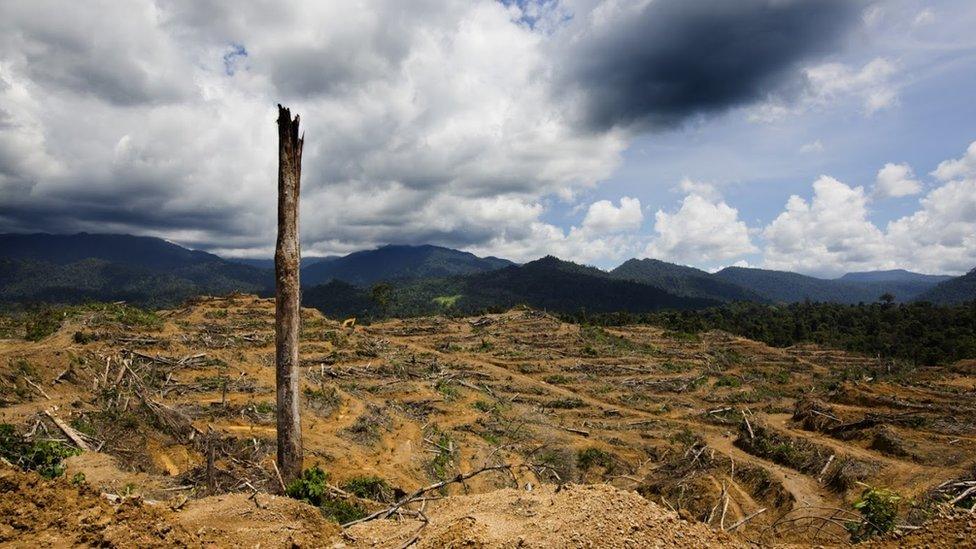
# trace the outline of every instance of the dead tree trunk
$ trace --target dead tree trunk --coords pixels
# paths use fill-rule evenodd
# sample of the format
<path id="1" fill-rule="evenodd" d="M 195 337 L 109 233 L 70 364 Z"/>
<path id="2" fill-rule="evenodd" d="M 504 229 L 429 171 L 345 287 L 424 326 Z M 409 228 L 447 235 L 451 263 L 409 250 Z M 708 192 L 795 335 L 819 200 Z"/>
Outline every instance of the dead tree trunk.
<path id="1" fill-rule="evenodd" d="M 290 482 L 301 474 L 303 459 L 302 439 L 299 406 L 300 369 L 299 364 L 300 294 L 299 272 L 300 256 L 298 217 L 303 136 L 299 137 L 299 115 L 292 119 L 289 110 L 278 104 L 279 158 L 278 189 L 278 229 L 275 258 L 276 286 L 275 326 L 276 344 L 277 432 L 277 462 L 285 482 Z"/>

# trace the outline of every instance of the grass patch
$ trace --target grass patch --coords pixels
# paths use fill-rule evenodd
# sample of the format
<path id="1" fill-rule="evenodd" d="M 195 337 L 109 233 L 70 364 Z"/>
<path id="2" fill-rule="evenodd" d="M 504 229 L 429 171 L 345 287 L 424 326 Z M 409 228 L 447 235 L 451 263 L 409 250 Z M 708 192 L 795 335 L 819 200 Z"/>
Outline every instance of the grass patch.
<path id="1" fill-rule="evenodd" d="M 432 301 L 439 306 L 445 308 L 451 308 L 455 305 L 457 301 L 463 297 L 462 294 L 454 294 L 456 295 L 438 296 L 433 298 Z"/>

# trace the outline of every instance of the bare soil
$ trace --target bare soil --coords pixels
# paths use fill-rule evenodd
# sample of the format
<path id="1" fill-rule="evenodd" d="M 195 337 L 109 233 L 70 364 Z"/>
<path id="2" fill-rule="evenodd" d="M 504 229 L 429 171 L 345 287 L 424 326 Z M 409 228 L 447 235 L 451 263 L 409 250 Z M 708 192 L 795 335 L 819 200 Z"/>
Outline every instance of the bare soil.
<path id="1" fill-rule="evenodd" d="M 485 465 L 513 464 L 519 474 L 488 473 L 429 495 L 448 499 L 428 501 L 423 512 L 431 519 L 415 543 L 499 546 L 566 541 L 604 541 L 618 526 L 628 531 L 611 540 L 625 547 L 627 538 L 653 546 L 658 524 L 683 524 L 682 536 L 708 535 L 711 544 L 757 541 L 768 543 L 841 543 L 846 533 L 835 525 L 812 531 L 782 526 L 784 516 L 829 517 L 839 509 L 848 512 L 866 485 L 892 488 L 904 497 L 898 524 L 921 526 L 945 495 L 938 486 L 951 479 L 972 479 L 976 466 L 976 370 L 970 362 L 907 371 L 872 358 L 811 346 L 778 349 L 716 331 L 696 336 L 642 326 L 602 329 L 566 324 L 540 311 L 517 309 L 501 314 L 462 319 L 430 317 L 351 327 L 303 309 L 303 432 L 307 466 L 321 465 L 336 488 L 365 475 L 380 477 L 401 494 Z M 0 420 L 35 438 L 67 439 L 43 410 L 73 425 L 95 451 L 68 460 L 68 478 L 82 472 L 93 493 L 123 494 L 161 503 L 148 511 L 178 506 L 172 517 L 193 543 L 224 543 L 227 532 L 272 544 L 331 542 L 349 545 L 402 540 L 418 528 L 415 503 L 400 520 L 375 521 L 340 533 L 309 508 L 282 507 L 267 515 L 258 505 L 281 492 L 274 469 L 273 302 L 244 295 L 200 300 L 164 313 L 161 329 L 126 326 L 94 316 L 68 319 L 60 331 L 41 342 L 0 340 Z M 540 501 L 584 507 L 561 523 Z M 39 537 L 57 529 L 40 520 L 26 529 Z M 532 502 L 534 517 L 519 517 L 519 501 Z M 633 521 L 615 510 L 639 506 Z M 752 516 L 729 537 L 720 531 Z M 610 499 L 593 507 L 573 498 Z M 256 523 L 280 525 L 274 535 Z M 371 511 L 387 504 L 361 501 Z M 299 537 L 313 531 L 316 542 Z M 586 529 L 602 520 L 605 528 Z"/>

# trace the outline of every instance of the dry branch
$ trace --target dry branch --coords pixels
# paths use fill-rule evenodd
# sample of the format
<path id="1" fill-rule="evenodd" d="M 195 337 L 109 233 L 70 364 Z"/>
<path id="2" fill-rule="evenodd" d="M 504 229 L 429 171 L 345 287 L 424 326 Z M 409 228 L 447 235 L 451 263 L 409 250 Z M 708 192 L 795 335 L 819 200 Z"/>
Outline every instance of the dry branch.
<path id="1" fill-rule="evenodd" d="M 486 466 L 474 471 L 457 475 L 453 478 L 441 481 L 421 488 L 402 498 L 394 504 L 387 508 L 373 513 L 363 518 L 348 522 L 341 525 L 344 529 L 357 524 L 373 520 L 380 518 L 384 519 L 389 517 L 402 507 L 421 498 L 425 493 L 436 490 L 453 483 L 460 483 L 488 471 L 507 470 L 511 471 L 512 465 L 508 464 L 501 465 Z"/>

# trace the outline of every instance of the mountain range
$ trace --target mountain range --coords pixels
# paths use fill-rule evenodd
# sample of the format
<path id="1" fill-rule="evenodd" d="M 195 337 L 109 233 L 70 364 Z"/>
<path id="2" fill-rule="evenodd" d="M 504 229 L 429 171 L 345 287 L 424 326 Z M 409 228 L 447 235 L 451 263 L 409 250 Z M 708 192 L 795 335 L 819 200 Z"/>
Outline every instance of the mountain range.
<path id="1" fill-rule="evenodd" d="M 961 277 L 920 274 L 902 270 L 849 273 L 837 279 L 824 279 L 783 271 L 730 267 L 714 273 L 653 259 L 630 259 L 609 272 L 548 256 L 522 265 L 494 257 L 484 257 L 444 247 L 391 245 L 341 256 L 302 259 L 303 302 L 334 315 L 432 314 L 441 312 L 468 313 L 503 309 L 520 304 L 561 312 L 601 312 L 699 308 L 737 301 L 773 304 L 806 301 L 852 303 L 877 301 L 882 294 L 892 294 L 897 301 L 921 300 L 947 304 L 976 299 L 976 270 Z M 270 296 L 273 290 L 273 259 L 224 258 L 152 237 L 81 233 L 73 235 L 27 234 L 0 234 L 0 304 L 11 305 L 39 302 L 75 303 L 93 300 L 124 300 L 147 306 L 174 305 L 190 296 L 238 291 Z"/>

